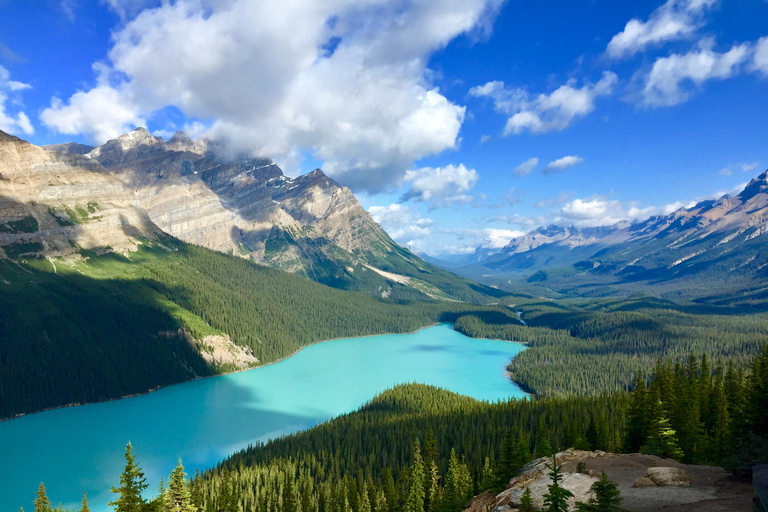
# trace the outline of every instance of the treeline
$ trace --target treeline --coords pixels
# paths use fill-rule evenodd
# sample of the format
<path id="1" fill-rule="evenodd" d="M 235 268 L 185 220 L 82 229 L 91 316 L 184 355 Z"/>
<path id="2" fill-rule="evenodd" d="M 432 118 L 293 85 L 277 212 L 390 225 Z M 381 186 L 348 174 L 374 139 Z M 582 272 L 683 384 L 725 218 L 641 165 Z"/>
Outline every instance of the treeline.
<path id="1" fill-rule="evenodd" d="M 455 328 L 462 333 L 475 337 L 490 337 L 526 343 L 529 347 L 510 362 L 508 370 L 518 384 L 540 395 L 587 394 L 631 389 L 636 373 L 650 374 L 659 357 L 683 364 L 691 352 L 709 354 L 713 361 L 743 369 L 749 365 L 752 358 L 768 340 L 768 318 L 763 315 L 736 315 L 714 314 L 712 310 L 681 307 L 669 302 L 650 299 L 582 302 L 577 303 L 529 301 L 516 306 L 528 326 L 521 326 L 517 321 L 488 321 L 471 315 L 457 320 Z"/>
<path id="2" fill-rule="evenodd" d="M 148 391 L 153 388 L 217 373 L 200 355 L 194 341 L 211 334 L 228 333 L 236 344 L 249 346 L 262 364 L 276 361 L 315 341 L 373 334 L 410 332 L 439 321 L 450 321 L 467 312 L 501 312 L 499 307 L 450 302 L 387 300 L 364 294 L 333 289 L 300 277 L 167 238 L 162 245 L 147 243 L 128 257 L 115 254 L 98 255 L 84 251 L 85 260 L 31 260 L 25 263 L 0 259 L 0 397 L 0 418 L 67 404 L 100 401 Z"/>
<path id="3" fill-rule="evenodd" d="M 226 512 L 256 511 L 287 512 L 397 512 L 417 509 L 420 500 L 424 511 L 459 512 L 467 500 L 482 490 L 502 488 L 518 468 L 535 456 L 544 456 L 573 445 L 617 451 L 622 445 L 625 411 L 629 405 L 627 392 L 612 396 L 512 400 L 495 403 L 484 402 L 426 385 L 411 384 L 398 386 L 379 395 L 358 411 L 336 418 L 311 429 L 249 448 L 230 457 L 211 470 L 194 476 L 189 483 L 190 503 L 199 511 Z M 117 508 L 117 512 L 167 512 L 162 492 L 160 498 L 146 502 L 134 508 Z M 127 464 L 135 475 L 136 463 Z M 123 477 L 117 490 L 125 488 Z"/>
<path id="4" fill-rule="evenodd" d="M 712 464 L 723 465 L 734 473 L 741 474 L 749 472 L 752 465 L 768 461 L 768 345 L 766 345 L 746 373 L 730 364 L 725 368 L 719 363 L 713 369 L 705 355 L 699 360 L 691 355 L 685 364 L 658 361 L 647 387 L 645 378 L 638 374 L 636 387 L 630 394 L 631 403 L 627 416 L 627 426 L 624 451 L 649 453 L 678 459 L 691 464 Z"/>

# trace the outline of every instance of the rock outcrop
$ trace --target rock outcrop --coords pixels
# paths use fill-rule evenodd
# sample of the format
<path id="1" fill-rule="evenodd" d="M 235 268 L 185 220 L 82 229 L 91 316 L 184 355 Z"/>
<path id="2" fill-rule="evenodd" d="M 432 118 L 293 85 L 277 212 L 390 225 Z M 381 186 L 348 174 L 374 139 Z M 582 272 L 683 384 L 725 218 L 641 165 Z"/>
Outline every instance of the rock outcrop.
<path id="1" fill-rule="evenodd" d="M 39 256 L 63 256 L 77 252 L 82 249 L 121 252 L 134 250 L 142 238 L 152 237 L 160 233 L 140 204 L 123 182 L 111 175 L 97 161 L 75 154 L 55 152 L 38 147 L 0 131 L 0 244 L 3 256 L 12 257 Z"/>
<path id="2" fill-rule="evenodd" d="M 604 470 L 609 479 L 617 483 L 623 499 L 622 508 L 632 512 L 649 512 L 661 510 L 674 510 L 680 512 L 750 511 L 752 491 L 748 482 L 740 482 L 730 479 L 728 473 L 718 467 L 685 465 L 673 460 L 648 455 L 634 454 L 621 455 L 597 451 L 591 452 L 570 449 L 555 455 L 562 467 L 563 475 L 562 486 L 574 492 L 575 498 L 569 501 L 569 510 L 575 510 L 575 501 L 587 502 L 591 495 L 591 486 Z M 543 506 L 543 496 L 551 483 L 547 475 L 551 457 L 535 460 L 523 467 L 518 476 L 512 479 L 506 489 L 498 495 L 488 492 L 477 496 L 465 507 L 465 512 L 514 512 L 520 504 L 520 499 L 526 488 L 530 488 L 534 505 L 540 511 Z M 640 480 L 649 484 L 638 486 L 633 485 Z"/>

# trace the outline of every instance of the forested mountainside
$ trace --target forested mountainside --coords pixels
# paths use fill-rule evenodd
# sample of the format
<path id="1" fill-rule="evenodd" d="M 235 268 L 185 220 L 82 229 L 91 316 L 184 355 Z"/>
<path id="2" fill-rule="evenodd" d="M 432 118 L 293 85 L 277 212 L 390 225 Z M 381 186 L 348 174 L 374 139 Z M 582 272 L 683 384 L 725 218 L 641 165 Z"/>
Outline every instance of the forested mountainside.
<path id="1" fill-rule="evenodd" d="M 395 283 L 405 284 L 426 297 L 482 302 L 495 292 L 429 264 L 398 245 L 378 226 L 346 187 L 342 187 L 319 170 L 294 178 L 287 177 L 277 165 L 268 159 L 246 158 L 222 160 L 208 141 L 193 141 L 180 131 L 169 140 L 153 136 L 142 127 L 88 151 L 86 157 L 103 165 L 107 172 L 123 182 L 150 219 L 165 232 L 189 243 L 251 259 L 255 262 L 303 275 L 329 286 L 389 296 Z M 74 143 L 49 147 L 56 151 L 82 153 L 88 148 Z M 378 273 L 365 272 L 366 268 Z"/>
<path id="2" fill-rule="evenodd" d="M 502 339 L 526 343 L 529 348 L 519 354 L 510 362 L 508 369 L 515 382 L 540 396 L 591 394 L 631 389 L 637 371 L 648 375 L 660 357 L 679 363 L 686 361 L 690 353 L 707 353 L 724 366 L 733 365 L 736 370 L 745 368 L 768 340 L 768 317 L 763 314 L 740 314 L 731 308 L 684 306 L 668 301 L 652 298 L 557 301 L 517 297 L 514 309 L 525 322 L 525 326 L 503 317 L 468 315 L 457 320 L 455 329 L 469 336 Z"/>
<path id="3" fill-rule="evenodd" d="M 77 258 L 0 259 L 0 396 L 0 418 L 51 407 L 116 398 L 193 378 L 271 362 L 289 355 L 308 343 L 335 338 L 372 334 L 408 332 L 439 321 L 451 321 L 465 313 L 483 310 L 502 315 L 511 314 L 496 306 L 478 306 L 452 301 L 414 301 L 412 289 L 395 283 L 390 300 L 359 293 L 332 289 L 307 279 L 185 243 L 160 234 L 155 241 L 144 240 L 140 248 L 126 255 L 81 251 Z M 214 348 L 220 344 L 233 358 L 213 359 Z"/>
<path id="4" fill-rule="evenodd" d="M 378 396 L 357 411 L 329 421 L 314 428 L 242 450 L 207 472 L 198 473 L 187 483 L 181 461 L 155 499 L 146 501 L 141 510 L 162 512 L 166 510 L 308 512 L 460 512 L 472 496 L 486 490 L 501 491 L 522 466 L 531 459 L 569 448 L 653 454 L 695 464 L 708 463 L 723 464 L 737 475 L 747 473 L 752 464 L 768 457 L 768 431 L 764 420 L 768 415 L 768 344 L 743 373 L 710 366 L 711 357 L 691 357 L 682 365 L 659 361 L 651 374 L 638 376 L 633 391 L 589 397 L 559 397 L 491 403 L 483 402 L 425 385 L 400 385 Z M 126 452 L 127 463 L 115 498 L 141 506 L 140 455 L 132 453 L 130 444 Z M 42 483 L 38 496 L 45 493 Z"/>
<path id="5" fill-rule="evenodd" d="M 512 240 L 506 247 L 480 263 L 481 267 L 458 269 L 465 275 L 477 277 L 486 274 L 497 274 L 489 282 L 505 283 L 510 280 L 534 290 L 581 296 L 625 295 L 640 292 L 677 300 L 695 300 L 711 304 L 750 305 L 764 304 L 768 286 L 768 253 L 765 249 L 768 238 L 768 171 L 753 179 L 740 194 L 701 202 L 690 208 L 683 208 L 673 213 L 630 224 L 625 222 L 606 227 L 584 228 L 549 226 Z"/>

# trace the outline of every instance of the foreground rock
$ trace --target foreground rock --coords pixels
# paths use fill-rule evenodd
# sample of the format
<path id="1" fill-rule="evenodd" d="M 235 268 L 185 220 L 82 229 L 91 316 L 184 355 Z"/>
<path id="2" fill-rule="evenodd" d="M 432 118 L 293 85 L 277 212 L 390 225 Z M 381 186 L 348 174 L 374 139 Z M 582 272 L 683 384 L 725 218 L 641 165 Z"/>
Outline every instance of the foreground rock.
<path id="1" fill-rule="evenodd" d="M 733 481 L 726 471 L 719 467 L 687 465 L 671 460 L 649 455 L 635 454 L 622 455 L 596 451 L 567 450 L 556 455 L 558 462 L 563 468 L 562 486 L 576 495 L 569 503 L 569 510 L 575 510 L 575 501 L 586 502 L 592 495 L 590 487 L 604 470 L 610 480 L 617 482 L 623 498 L 622 507 L 631 512 L 647 512 L 663 510 L 678 512 L 700 512 L 751 511 L 752 489 L 748 482 Z M 530 488 L 534 506 L 543 508 L 543 497 L 551 483 L 546 465 L 552 463 L 550 457 L 535 460 L 523 467 L 520 475 L 511 480 L 506 490 L 497 495 L 487 492 L 476 497 L 467 505 L 466 512 L 511 512 L 517 510 L 526 488 Z M 583 463 L 582 474 L 577 471 L 578 463 Z"/>

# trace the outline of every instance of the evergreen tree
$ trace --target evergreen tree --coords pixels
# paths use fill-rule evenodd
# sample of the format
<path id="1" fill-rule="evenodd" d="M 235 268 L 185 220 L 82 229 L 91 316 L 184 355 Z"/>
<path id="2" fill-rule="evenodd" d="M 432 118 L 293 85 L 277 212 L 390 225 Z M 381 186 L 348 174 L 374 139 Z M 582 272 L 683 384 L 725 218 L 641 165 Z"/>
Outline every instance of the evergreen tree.
<path id="1" fill-rule="evenodd" d="M 630 395 L 631 401 L 629 409 L 627 413 L 627 424 L 624 445 L 624 451 L 628 453 L 635 453 L 639 451 L 641 446 L 645 443 L 648 426 L 646 421 L 647 393 L 645 380 L 638 371 L 635 386 Z"/>
<path id="2" fill-rule="evenodd" d="M 193 503 L 191 492 L 189 487 L 181 460 L 179 459 L 177 466 L 172 472 L 169 478 L 167 488 L 163 496 L 163 500 L 165 512 L 196 512 L 197 508 Z"/>
<path id="3" fill-rule="evenodd" d="M 548 491 L 544 496 L 544 504 L 546 512 L 568 512 L 568 507 L 567 500 L 574 496 L 571 492 L 561 487 L 560 484 L 562 480 L 561 467 L 558 463 L 554 455 L 552 457 L 553 461 L 552 465 L 546 465 L 550 470 L 549 476 L 553 483 L 548 486 Z"/>
<path id="4" fill-rule="evenodd" d="M 83 498 L 81 503 L 81 507 L 79 512 L 90 512 L 90 509 L 88 505 L 88 499 L 87 501 L 86 491 L 84 491 L 83 494 Z"/>
<path id="5" fill-rule="evenodd" d="M 657 399 L 653 405 L 649 412 L 649 432 L 647 438 L 648 444 L 641 449 L 641 452 L 655 454 L 665 457 L 677 459 L 682 459 L 683 453 L 679 447 L 675 430 L 670 427 L 670 423 L 660 399 Z"/>
<path id="6" fill-rule="evenodd" d="M 367 483 L 364 483 L 360 502 L 359 512 L 372 512 L 371 504 L 369 499 Z M 285 510 L 290 510 L 289 508 Z"/>
<path id="7" fill-rule="evenodd" d="M 500 491 L 506 488 L 506 487 L 518 468 L 516 453 L 516 441 L 513 433 L 510 429 L 504 437 L 501 448 L 501 455 L 496 465 L 496 481 L 494 489 Z"/>
<path id="8" fill-rule="evenodd" d="M 46 494 L 46 490 L 43 482 L 41 482 L 38 489 L 34 503 L 34 512 L 52 512 L 52 507 L 51 503 Z"/>
<path id="9" fill-rule="evenodd" d="M 132 452 L 132 446 L 130 442 L 126 446 L 125 454 L 126 464 L 123 472 L 120 477 L 120 488 L 111 487 L 111 492 L 118 495 L 117 499 L 109 503 L 109 506 L 115 507 L 116 512 L 140 512 L 146 502 L 141 496 L 142 491 L 147 487 L 145 480 L 144 474 L 135 462 L 135 458 Z"/>
<path id="10" fill-rule="evenodd" d="M 623 500 L 620 495 L 618 484 L 608 479 L 606 474 L 603 470 L 600 480 L 594 483 L 591 488 L 593 495 L 586 504 L 582 503 L 577 503 L 577 510 L 580 512 L 621 512 L 620 504 Z"/>
<path id="11" fill-rule="evenodd" d="M 497 480 L 494 472 L 491 466 L 490 459 L 489 457 L 486 457 L 484 463 L 481 473 L 480 488 L 480 492 L 485 491 L 494 488 Z"/>
<path id="12" fill-rule="evenodd" d="M 416 440 L 413 451 L 413 460 L 410 472 L 410 486 L 406 506 L 406 512 L 424 512 L 425 492 L 425 472 L 420 450 L 420 442 Z"/>
<path id="13" fill-rule="evenodd" d="M 530 487 L 526 487 L 526 489 L 523 494 L 520 500 L 519 512 L 535 512 L 535 508 L 532 499 Z"/>

